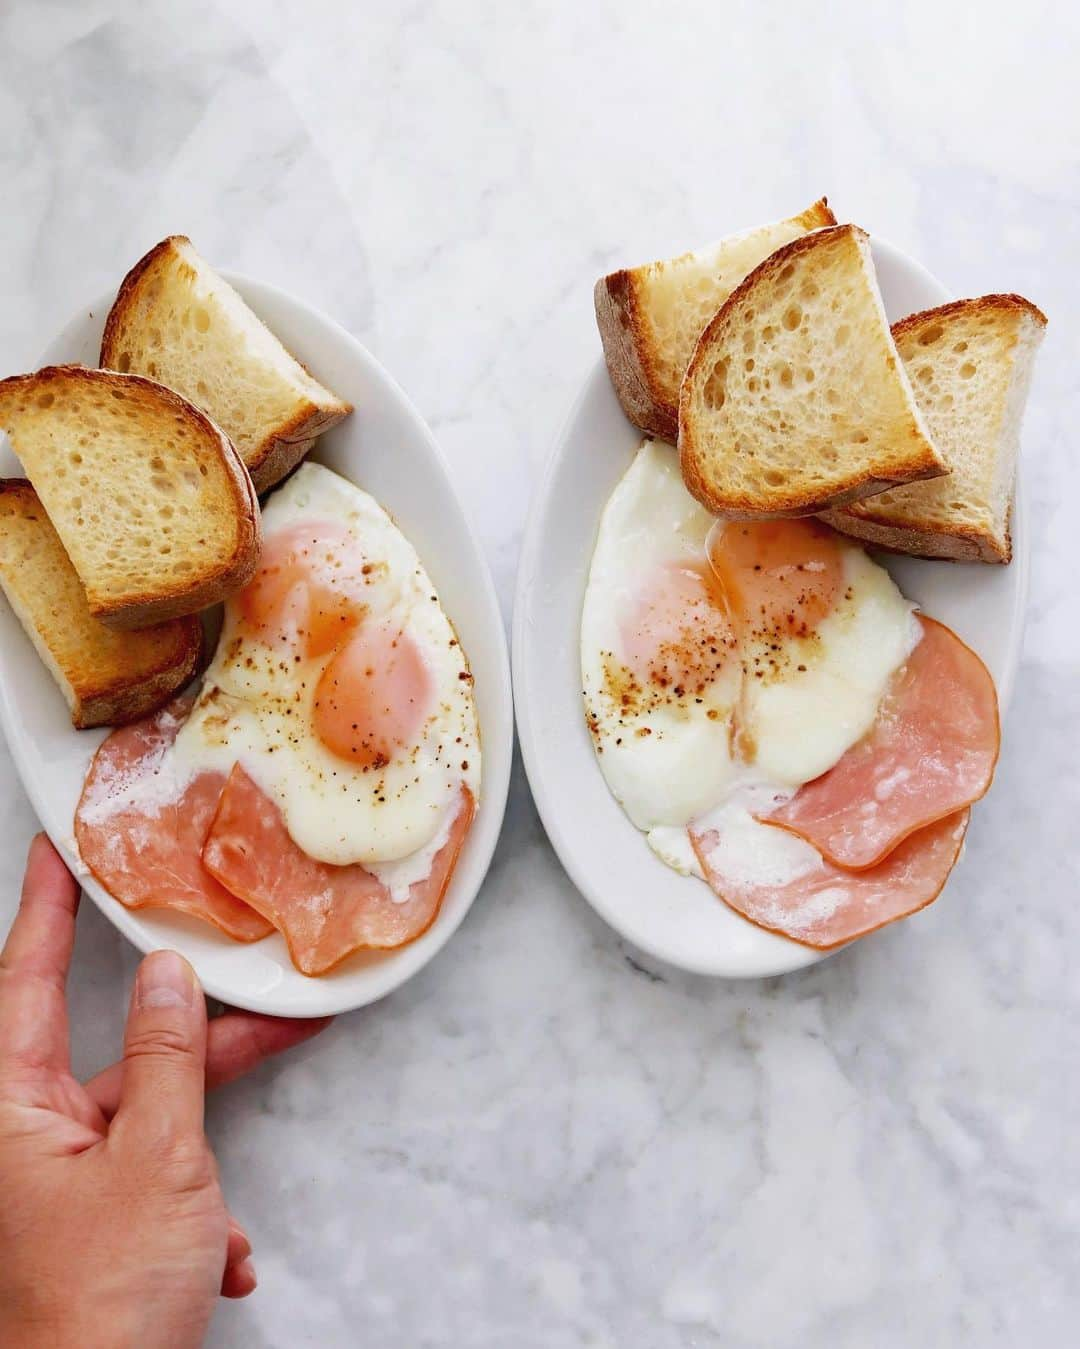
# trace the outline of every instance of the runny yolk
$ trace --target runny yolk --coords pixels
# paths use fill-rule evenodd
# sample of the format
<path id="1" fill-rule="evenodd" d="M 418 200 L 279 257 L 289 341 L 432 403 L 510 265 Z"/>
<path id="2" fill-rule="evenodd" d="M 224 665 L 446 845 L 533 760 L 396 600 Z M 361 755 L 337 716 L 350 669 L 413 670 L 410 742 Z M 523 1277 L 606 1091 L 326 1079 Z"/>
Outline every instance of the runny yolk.
<path id="1" fill-rule="evenodd" d="M 702 564 L 683 563 L 660 566 L 620 622 L 621 659 L 641 684 L 681 697 L 685 694 L 698 696 L 716 679 L 730 657 L 734 639 L 722 594 L 708 566 Z"/>
<path id="2" fill-rule="evenodd" d="M 407 634 L 385 624 L 373 623 L 360 629 L 329 662 L 318 683 L 314 706 L 314 729 L 319 739 L 333 754 L 366 768 L 382 768 L 407 747 L 416 743 L 435 696 L 432 676 L 415 641 Z"/>
<path id="3" fill-rule="evenodd" d="M 833 609 L 843 588 L 843 551 L 835 533 L 816 520 L 796 519 L 770 521 L 717 523 L 710 533 L 707 546 L 709 561 L 742 634 L 768 641 L 810 636 Z"/>
<path id="4" fill-rule="evenodd" d="M 257 573 L 236 599 L 242 625 L 270 645 L 299 643 L 307 658 L 316 658 L 335 650 L 353 631 L 364 615 L 364 602 L 356 597 L 357 578 L 361 576 L 365 560 L 348 532 L 337 523 L 323 521 L 282 530 L 266 540 Z"/>

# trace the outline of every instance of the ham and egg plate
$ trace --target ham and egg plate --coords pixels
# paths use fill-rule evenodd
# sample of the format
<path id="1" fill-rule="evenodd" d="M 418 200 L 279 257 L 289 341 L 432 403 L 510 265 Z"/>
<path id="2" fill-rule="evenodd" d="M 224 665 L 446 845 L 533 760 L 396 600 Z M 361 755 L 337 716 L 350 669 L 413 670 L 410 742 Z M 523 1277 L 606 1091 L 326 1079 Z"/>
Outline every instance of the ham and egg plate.
<path id="1" fill-rule="evenodd" d="M 925 906 L 937 896 L 960 851 L 970 806 L 989 788 L 1000 742 L 994 682 L 978 658 L 948 629 L 916 613 L 888 575 L 857 546 L 813 519 L 716 522 L 686 491 L 673 447 L 646 440 L 605 506 L 593 557 L 582 615 L 582 671 L 587 721 L 607 786 L 660 859 L 683 874 L 701 877 L 732 908 L 754 923 L 816 948 L 837 946 Z"/>
<path id="2" fill-rule="evenodd" d="M 91 768 L 76 817 L 76 837 L 84 861 L 111 894 L 125 904 L 173 907 L 209 920 L 240 941 L 281 931 L 299 970 L 321 974 L 358 948 L 390 949 L 415 939 L 434 921 L 475 807 L 480 781 L 479 734 L 468 662 L 415 550 L 373 498 L 322 466 L 307 464 L 273 495 L 263 511 L 263 549 L 259 570 L 248 586 L 228 600 L 216 653 L 194 702 L 178 700 L 149 720 L 117 731 L 102 744 Z"/>

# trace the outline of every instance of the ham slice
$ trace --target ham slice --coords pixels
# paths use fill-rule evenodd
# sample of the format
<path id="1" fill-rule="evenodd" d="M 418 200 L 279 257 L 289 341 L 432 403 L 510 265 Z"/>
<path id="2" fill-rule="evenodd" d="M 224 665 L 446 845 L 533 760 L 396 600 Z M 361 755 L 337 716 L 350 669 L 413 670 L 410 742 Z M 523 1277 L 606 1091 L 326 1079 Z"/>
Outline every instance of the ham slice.
<path id="1" fill-rule="evenodd" d="M 274 929 L 268 921 L 224 888 L 203 866 L 199 857 L 225 781 L 222 773 L 202 772 L 185 786 L 175 782 L 167 754 L 193 702 L 191 698 L 176 699 L 149 719 L 114 731 L 100 746 L 90 768 L 75 817 L 75 835 L 83 861 L 109 893 L 128 908 L 169 908 L 209 921 L 235 940 L 249 942 L 265 937 Z"/>
<path id="2" fill-rule="evenodd" d="M 717 830 L 690 830 L 691 840 L 711 888 L 727 905 L 758 926 L 777 932 L 802 944 L 820 949 L 832 949 L 909 915 L 930 904 L 940 892 L 959 854 L 970 813 L 966 809 L 908 836 L 879 866 L 855 872 L 842 870 L 819 856 L 810 856 L 806 868 L 784 884 L 726 873 Z"/>
<path id="3" fill-rule="evenodd" d="M 294 965 L 306 975 L 322 975 L 355 951 L 366 949 L 394 949 L 415 940 L 434 923 L 475 809 L 469 789 L 462 787 L 459 807 L 445 842 L 433 858 L 429 875 L 407 887 L 404 897 L 395 898 L 390 889 L 362 865 L 336 866 L 310 858 L 292 841 L 278 807 L 237 764 L 225 785 L 203 852 L 203 864 L 226 888 L 246 901 L 283 933 Z"/>
<path id="4" fill-rule="evenodd" d="M 936 821 L 952 816 L 984 795 L 992 780 L 1000 743 L 996 694 L 992 678 L 979 658 L 948 627 L 922 616 L 923 637 L 892 682 L 871 731 L 822 776 L 802 787 L 789 801 L 759 819 L 805 838 L 830 862 L 852 871 L 876 866 L 905 839 Z"/>

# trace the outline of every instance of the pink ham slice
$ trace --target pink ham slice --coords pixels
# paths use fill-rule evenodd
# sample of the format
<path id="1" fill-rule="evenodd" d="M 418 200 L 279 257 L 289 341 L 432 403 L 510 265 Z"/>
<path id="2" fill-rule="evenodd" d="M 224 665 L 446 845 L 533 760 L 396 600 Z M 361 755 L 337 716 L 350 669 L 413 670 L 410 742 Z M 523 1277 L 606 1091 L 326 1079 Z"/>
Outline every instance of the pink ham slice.
<path id="1" fill-rule="evenodd" d="M 820 866 L 784 885 L 752 885 L 719 871 L 712 853 L 719 839 L 716 831 L 690 831 L 691 840 L 711 888 L 727 905 L 758 926 L 777 932 L 802 944 L 820 949 L 832 949 L 909 915 L 930 904 L 940 892 L 958 856 L 970 814 L 965 809 L 910 836 L 876 867 L 856 872 L 842 870 L 821 858 Z"/>
<path id="2" fill-rule="evenodd" d="M 90 768 L 76 814 L 75 835 L 83 861 L 108 892 L 128 908 L 170 908 L 208 921 L 237 941 L 256 941 L 274 931 L 271 923 L 224 888 L 202 865 L 200 856 L 224 783 L 223 774 L 206 772 L 196 776 L 172 801 L 160 799 L 169 769 L 166 754 L 189 711 L 191 698 L 176 699 L 153 717 L 113 732 L 100 746 Z"/>
<path id="3" fill-rule="evenodd" d="M 760 819 L 804 837 L 829 861 L 850 871 L 874 867 L 908 836 L 967 807 L 985 794 L 992 780 L 1000 743 L 996 693 L 992 678 L 979 658 L 949 628 L 922 616 L 923 637 L 890 686 L 871 731 L 822 776 L 801 788 L 789 801 Z"/>
<path id="4" fill-rule="evenodd" d="M 225 887 L 248 902 L 282 931 L 295 967 L 311 976 L 325 973 L 360 949 L 392 949 L 414 941 L 434 923 L 472 817 L 475 805 L 471 793 L 462 786 L 460 806 L 446 843 L 435 856 L 429 877 L 410 886 L 407 898 L 397 902 L 384 885 L 361 865 L 335 866 L 309 858 L 292 840 L 277 806 L 237 764 L 226 783 L 203 852 L 203 863 Z"/>

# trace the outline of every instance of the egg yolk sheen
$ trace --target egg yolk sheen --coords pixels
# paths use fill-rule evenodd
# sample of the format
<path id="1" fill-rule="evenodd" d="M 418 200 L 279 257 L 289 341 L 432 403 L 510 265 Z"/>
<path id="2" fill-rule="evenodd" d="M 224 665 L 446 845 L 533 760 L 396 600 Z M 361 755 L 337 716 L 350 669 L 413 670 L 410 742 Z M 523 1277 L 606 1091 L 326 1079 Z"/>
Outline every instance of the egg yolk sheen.
<path id="1" fill-rule="evenodd" d="M 803 653 L 821 621 L 834 609 L 844 588 L 843 551 L 832 531 L 815 520 L 716 523 L 707 540 L 707 563 L 676 562 L 657 569 L 620 622 L 620 653 L 632 681 L 655 700 L 701 696 L 738 651 L 746 667 L 746 674 L 763 678 L 777 674 L 791 655 L 792 638 Z"/>
<path id="2" fill-rule="evenodd" d="M 351 533 L 333 521 L 281 530 L 265 542 L 258 573 L 236 599 L 241 633 L 283 651 L 294 663 L 320 661 L 330 657 L 318 677 L 313 706 L 313 728 L 321 743 L 334 755 L 366 769 L 381 769 L 417 741 L 434 701 L 433 677 L 415 640 L 397 623 L 372 617 L 366 596 L 384 580 L 384 566 L 367 561 Z"/>
<path id="3" fill-rule="evenodd" d="M 833 530 L 812 519 L 715 523 L 705 544 L 710 566 L 725 597 L 733 626 L 737 634 L 742 665 L 742 688 L 735 714 L 732 743 L 744 763 L 754 763 L 759 749 L 751 707 L 755 683 L 787 683 L 806 673 L 820 643 L 816 629 L 835 607 L 845 586 L 842 549 Z"/>
<path id="4" fill-rule="evenodd" d="M 667 563 L 654 570 L 619 619 L 619 662 L 606 668 L 607 689 L 625 716 L 636 716 L 664 708 L 686 708 L 704 703 L 706 717 L 730 716 L 731 744 L 739 760 L 753 764 L 757 754 L 752 698 L 755 686 L 799 680 L 819 654 L 818 628 L 846 593 L 843 547 L 834 532 L 813 519 L 716 523 L 709 534 L 703 559 Z"/>
<path id="5" fill-rule="evenodd" d="M 625 670 L 618 699 L 626 711 L 641 711 L 651 707 L 696 699 L 699 703 L 709 686 L 718 679 L 732 658 L 735 643 L 724 596 L 708 566 L 684 562 L 664 565 L 654 572 L 649 582 L 619 621 L 620 653 Z"/>
<path id="6" fill-rule="evenodd" d="M 833 531 L 816 520 L 797 519 L 754 522 L 718 522 L 709 533 L 707 549 L 710 566 L 725 596 L 732 619 L 742 637 L 777 649 L 785 640 L 810 637 L 823 619 L 833 610 L 844 587 L 842 550 Z"/>

